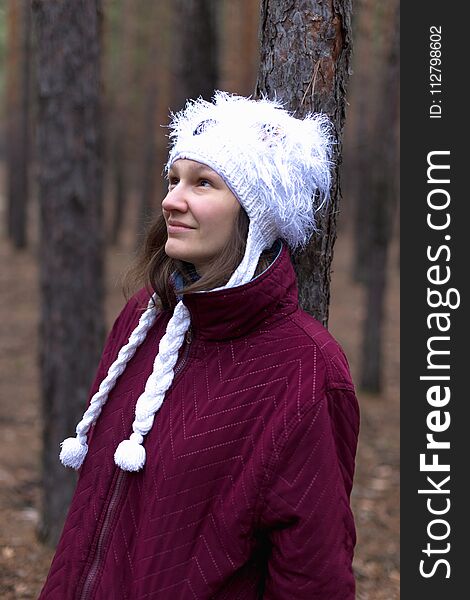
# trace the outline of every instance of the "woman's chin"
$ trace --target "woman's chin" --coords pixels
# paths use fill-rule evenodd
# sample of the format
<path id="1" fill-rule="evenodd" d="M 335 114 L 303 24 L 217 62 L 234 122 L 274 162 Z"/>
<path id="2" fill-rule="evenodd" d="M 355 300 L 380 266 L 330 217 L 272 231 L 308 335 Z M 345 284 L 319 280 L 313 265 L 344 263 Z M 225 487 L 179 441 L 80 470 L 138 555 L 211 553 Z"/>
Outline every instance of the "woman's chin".
<path id="1" fill-rule="evenodd" d="M 165 253 L 171 258 L 187 262 L 191 262 L 191 254 L 184 246 L 180 240 L 169 238 L 165 245 Z"/>

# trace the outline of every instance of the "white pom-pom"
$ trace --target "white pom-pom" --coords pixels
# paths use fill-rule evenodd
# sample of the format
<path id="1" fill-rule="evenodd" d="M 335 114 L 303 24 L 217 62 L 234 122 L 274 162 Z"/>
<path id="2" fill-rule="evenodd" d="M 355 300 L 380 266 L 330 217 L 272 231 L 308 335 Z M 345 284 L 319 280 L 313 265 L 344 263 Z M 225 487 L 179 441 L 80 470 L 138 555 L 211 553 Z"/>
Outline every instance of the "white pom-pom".
<path id="1" fill-rule="evenodd" d="M 80 441 L 78 437 L 72 437 L 64 440 L 61 444 L 60 460 L 64 466 L 76 469 L 80 468 L 84 460 L 88 450 L 87 444 Z"/>
<path id="2" fill-rule="evenodd" d="M 117 466 L 124 470 L 133 472 L 141 470 L 145 464 L 146 456 L 145 450 L 143 446 L 132 439 L 128 439 L 121 442 L 118 446 L 115 452 L 114 459 Z"/>

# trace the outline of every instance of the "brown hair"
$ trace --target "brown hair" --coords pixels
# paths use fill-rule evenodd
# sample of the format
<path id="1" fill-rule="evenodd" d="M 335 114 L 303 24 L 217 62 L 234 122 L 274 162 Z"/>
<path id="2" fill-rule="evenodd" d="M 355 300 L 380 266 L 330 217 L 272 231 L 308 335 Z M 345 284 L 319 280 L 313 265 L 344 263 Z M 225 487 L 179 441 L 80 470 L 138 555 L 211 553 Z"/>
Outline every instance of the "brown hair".
<path id="1" fill-rule="evenodd" d="M 226 284 L 244 256 L 249 224 L 249 219 L 244 209 L 240 207 L 233 233 L 223 249 L 213 261 L 205 273 L 196 281 L 192 280 L 191 275 L 194 271 L 193 264 L 169 257 L 165 252 L 165 246 L 167 239 L 167 229 L 164 217 L 161 213 L 150 227 L 135 261 L 125 276 L 124 285 L 126 296 L 129 296 L 131 291 L 143 285 L 157 294 L 159 307 L 165 309 L 173 309 L 176 305 L 177 301 L 174 288 L 171 282 L 171 276 L 176 270 L 182 275 L 184 287 L 177 290 L 178 294 L 184 294 L 199 291 L 207 291 Z M 269 249 L 264 251 L 260 257 L 254 276 L 265 270 L 271 264 L 273 251 Z"/>

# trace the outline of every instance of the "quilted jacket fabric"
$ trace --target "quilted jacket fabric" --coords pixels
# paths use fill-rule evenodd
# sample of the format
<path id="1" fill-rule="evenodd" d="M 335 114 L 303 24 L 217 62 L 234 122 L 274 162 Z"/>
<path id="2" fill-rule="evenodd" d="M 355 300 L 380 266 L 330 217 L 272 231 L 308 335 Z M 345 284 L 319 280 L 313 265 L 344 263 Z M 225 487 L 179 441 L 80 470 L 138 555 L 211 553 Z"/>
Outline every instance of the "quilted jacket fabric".
<path id="1" fill-rule="evenodd" d="M 113 455 L 119 442 L 129 436 L 136 399 L 143 389 L 170 314 L 163 310 L 114 388 L 90 436 L 89 449 L 51 568 L 40 600 L 151 600 L 256 600 L 354 600 L 354 580 L 351 566 L 355 541 L 354 521 L 349 504 L 358 431 L 358 407 L 345 355 L 330 334 L 311 316 L 299 309 L 295 276 L 286 247 L 266 271 L 242 287 L 206 293 L 189 294 L 183 299 L 191 314 L 192 339 L 182 348 L 173 383 L 145 441 L 148 462 L 139 473 L 126 473 L 114 466 Z M 128 302 L 110 332 L 91 393 L 97 389 L 120 348 L 127 340 L 150 296 L 143 289 Z"/>

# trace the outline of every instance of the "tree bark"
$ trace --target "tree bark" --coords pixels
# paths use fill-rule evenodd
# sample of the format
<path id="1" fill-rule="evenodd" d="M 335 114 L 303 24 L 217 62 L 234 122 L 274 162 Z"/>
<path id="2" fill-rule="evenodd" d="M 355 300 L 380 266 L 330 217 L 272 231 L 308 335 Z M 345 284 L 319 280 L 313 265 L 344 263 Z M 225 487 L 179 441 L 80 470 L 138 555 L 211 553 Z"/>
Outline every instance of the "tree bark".
<path id="1" fill-rule="evenodd" d="M 75 473 L 62 467 L 58 459 L 59 442 L 73 433 L 86 405 L 88 390 L 99 359 L 104 334 L 103 293 L 102 173 L 102 130 L 100 98 L 101 25 L 102 21 L 101 0 L 33 0 L 33 13 L 37 36 L 38 150 L 38 175 L 40 215 L 40 368 L 43 411 L 43 504 L 40 537 L 53 546 L 58 538 L 75 483 Z"/>
<path id="2" fill-rule="evenodd" d="M 383 341 L 384 313 L 388 251 L 393 228 L 393 220 L 396 210 L 398 197 L 397 178 L 397 164 L 399 105 L 399 4 L 396 2 L 392 28 L 393 33 L 387 61 L 382 70 L 384 74 L 381 84 L 381 93 L 376 114 L 375 129 L 378 135 L 375 147 L 375 158 L 372 167 L 372 177 L 370 211 L 370 238 L 368 246 L 367 295 L 365 317 L 363 331 L 360 385 L 362 389 L 372 392 L 380 392 L 382 388 Z"/>
<path id="3" fill-rule="evenodd" d="M 8 59 L 7 63 L 8 81 L 7 102 L 8 106 L 7 115 L 8 120 L 7 187 L 8 191 L 7 230 L 14 247 L 21 249 L 27 245 L 27 210 L 29 190 L 28 168 L 30 157 L 30 92 L 31 32 L 30 4 L 28 0 L 10 0 L 8 4 Z"/>
<path id="4" fill-rule="evenodd" d="M 307 248 L 293 257 L 299 284 L 299 301 L 302 307 L 326 326 L 328 321 L 328 311 L 330 295 L 330 273 L 336 230 L 336 215 L 340 198 L 339 175 L 342 135 L 345 116 L 345 96 L 349 75 L 349 66 L 351 50 L 351 0 L 330 0 L 326 2 L 315 0 L 297 0 L 287 3 L 280 0 L 262 0 L 261 25 L 261 57 L 257 88 L 257 96 L 263 93 L 270 97 L 277 96 L 296 116 L 301 117 L 309 112 L 324 112 L 330 117 L 335 128 L 337 141 L 334 158 L 336 165 L 332 177 L 331 199 L 327 208 L 318 215 L 319 234 L 315 235 Z"/>

